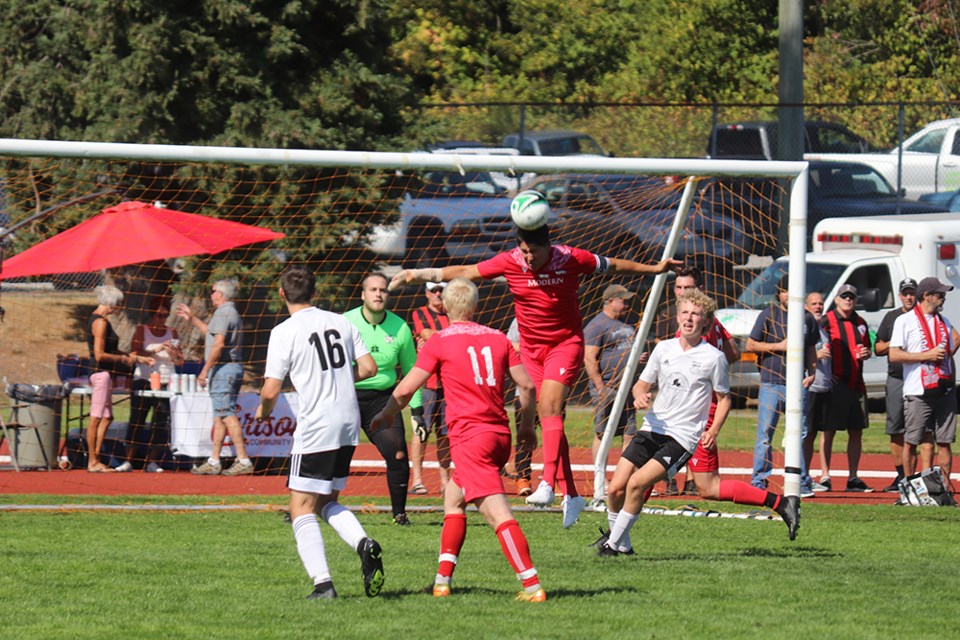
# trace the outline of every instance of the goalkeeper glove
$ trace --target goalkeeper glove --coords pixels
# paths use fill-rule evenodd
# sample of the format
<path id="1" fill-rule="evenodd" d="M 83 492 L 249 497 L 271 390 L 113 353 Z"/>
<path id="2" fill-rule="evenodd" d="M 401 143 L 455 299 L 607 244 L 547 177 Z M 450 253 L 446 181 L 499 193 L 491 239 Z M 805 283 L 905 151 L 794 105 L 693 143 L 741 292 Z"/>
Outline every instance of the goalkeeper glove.
<path id="1" fill-rule="evenodd" d="M 411 409 L 411 422 L 414 434 L 415 434 L 421 443 L 425 443 L 427 440 L 431 431 L 430 427 L 425 422 L 423 409 L 421 406 L 417 408 Z"/>

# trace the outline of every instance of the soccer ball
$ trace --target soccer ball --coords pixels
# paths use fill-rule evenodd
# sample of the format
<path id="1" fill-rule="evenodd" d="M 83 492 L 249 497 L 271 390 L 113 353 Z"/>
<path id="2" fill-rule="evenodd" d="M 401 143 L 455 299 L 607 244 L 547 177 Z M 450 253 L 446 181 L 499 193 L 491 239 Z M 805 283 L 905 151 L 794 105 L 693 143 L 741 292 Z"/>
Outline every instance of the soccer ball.
<path id="1" fill-rule="evenodd" d="M 550 212 L 550 206 L 545 196 L 538 191 L 528 190 L 520 193 L 512 200 L 510 208 L 511 217 L 516 226 L 525 230 L 532 230 L 543 226 L 547 223 Z"/>

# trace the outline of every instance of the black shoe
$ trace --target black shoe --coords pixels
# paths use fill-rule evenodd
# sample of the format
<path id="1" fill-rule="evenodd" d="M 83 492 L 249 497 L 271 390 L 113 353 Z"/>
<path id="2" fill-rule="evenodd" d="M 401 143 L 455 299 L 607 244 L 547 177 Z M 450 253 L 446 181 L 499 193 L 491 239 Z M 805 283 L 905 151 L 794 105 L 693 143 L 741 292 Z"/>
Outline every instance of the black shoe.
<path id="1" fill-rule="evenodd" d="M 852 477 L 847 480 L 846 491 L 849 492 L 860 492 L 869 493 L 875 491 L 858 477 Z"/>
<path id="2" fill-rule="evenodd" d="M 619 554 L 625 556 L 635 556 L 636 554 L 635 550 L 632 547 L 626 551 L 619 551 Z"/>
<path id="3" fill-rule="evenodd" d="M 681 495 L 680 494 L 675 480 L 671 479 L 666 485 L 666 489 L 663 495 L 669 497 Z"/>
<path id="4" fill-rule="evenodd" d="M 306 597 L 308 600 L 321 599 L 332 599 L 337 598 L 337 593 L 331 581 L 328 581 L 315 585 L 314 591 Z"/>
<path id="5" fill-rule="evenodd" d="M 382 561 L 382 551 L 380 546 L 373 538 L 366 537 L 361 540 L 356 551 L 360 555 L 365 594 L 369 597 L 376 597 L 380 592 L 384 582 L 384 571 Z"/>
<path id="6" fill-rule="evenodd" d="M 893 480 L 891 484 L 886 487 L 882 489 L 882 492 L 891 493 L 899 493 L 899 483 L 901 479 L 902 481 L 903 476 L 899 476 Z"/>
<path id="7" fill-rule="evenodd" d="M 681 495 L 688 496 L 700 496 L 696 486 L 695 482 L 691 481 L 687 481 L 684 486 L 684 489 Z"/>
<path id="8" fill-rule="evenodd" d="M 621 555 L 619 551 L 610 547 L 606 544 L 602 544 L 599 548 L 596 555 L 599 557 L 613 557 Z"/>
<path id="9" fill-rule="evenodd" d="M 782 518 L 788 529 L 788 536 L 791 541 L 795 540 L 800 520 L 800 499 L 796 496 L 782 496 L 778 506 L 775 510 Z"/>
<path id="10" fill-rule="evenodd" d="M 292 519 L 289 511 L 283 510 L 281 512 L 284 524 L 290 524 L 292 523 Z"/>
<path id="11" fill-rule="evenodd" d="M 409 526 L 412 524 L 406 514 L 407 513 L 401 513 L 394 515 L 394 524 L 402 526 Z"/>
<path id="12" fill-rule="evenodd" d="M 589 545 L 591 547 L 598 548 L 602 546 L 606 543 L 609 538 L 610 530 L 605 530 L 601 527 L 598 527 L 600 534 L 599 538 Z"/>

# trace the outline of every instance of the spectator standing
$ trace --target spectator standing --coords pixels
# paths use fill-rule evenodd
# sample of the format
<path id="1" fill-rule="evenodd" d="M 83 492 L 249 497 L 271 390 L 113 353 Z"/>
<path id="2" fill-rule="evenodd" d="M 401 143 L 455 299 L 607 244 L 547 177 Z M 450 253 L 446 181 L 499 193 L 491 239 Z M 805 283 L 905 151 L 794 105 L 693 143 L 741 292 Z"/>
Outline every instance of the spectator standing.
<path id="1" fill-rule="evenodd" d="M 938 445 L 937 462 L 948 480 L 952 469 L 952 444 L 955 440 L 957 403 L 955 391 L 956 375 L 953 356 L 960 341 L 960 336 L 950 321 L 940 313 L 947 293 L 953 290 L 953 286 L 944 283 L 935 277 L 925 277 L 919 283 L 917 289 L 917 302 L 912 311 L 896 318 L 889 346 L 889 360 L 903 364 L 904 419 L 905 423 L 903 465 L 905 475 L 911 475 L 917 471 L 917 446 L 920 446 L 921 470 L 932 467 L 934 443 Z"/>
<path id="2" fill-rule="evenodd" d="M 772 441 L 780 417 L 785 410 L 786 388 L 787 314 L 789 276 L 783 275 L 777 285 L 775 302 L 761 312 L 747 340 L 747 350 L 757 354 L 760 371 L 760 384 L 758 402 L 758 421 L 751 484 L 755 487 L 766 490 L 773 465 L 772 452 Z M 810 314 L 804 314 L 804 361 L 811 370 L 815 356 L 815 348 L 819 335 L 815 320 Z"/>
<path id="3" fill-rule="evenodd" d="M 209 389 L 213 412 L 212 452 L 208 460 L 190 471 L 196 475 L 219 475 L 232 476 L 253 474 L 254 466 L 246 451 L 242 427 L 238 417 L 238 398 L 243 379 L 242 350 L 243 340 L 242 321 L 234 303 L 238 288 L 237 280 L 225 279 L 214 283 L 211 294 L 211 301 L 215 309 L 209 323 L 205 323 L 193 313 L 188 305 L 178 304 L 177 315 L 186 320 L 205 335 L 205 361 L 197 379 L 198 385 Z M 232 466 L 224 471 L 220 460 L 223 444 L 228 434 L 236 451 L 236 460 Z"/>
<path id="4" fill-rule="evenodd" d="M 377 374 L 356 384 L 362 427 L 369 440 L 375 445 L 386 464 L 386 477 L 394 523 L 403 527 L 411 524 L 406 512 L 407 493 L 410 476 L 409 459 L 402 418 L 398 415 L 392 423 L 374 431 L 370 429 L 370 422 L 383 408 L 389 400 L 396 384 L 398 367 L 405 376 L 416 362 L 416 348 L 411 330 L 401 317 L 386 309 L 389 296 L 387 289 L 388 280 L 382 273 L 371 273 L 362 280 L 362 305 L 345 313 L 345 317 L 358 329 L 378 368 Z M 415 408 L 420 406 L 421 400 L 419 392 L 410 405 Z"/>
<path id="5" fill-rule="evenodd" d="M 628 260 L 604 257 L 573 247 L 551 244 L 549 228 L 545 225 L 532 230 L 517 229 L 517 248 L 477 264 L 402 271 L 394 277 L 391 286 L 436 281 L 448 281 L 456 277 L 465 277 L 471 280 L 490 279 L 504 276 L 513 295 L 521 340 L 521 355 L 525 368 L 538 388 L 538 411 L 542 428 L 544 466 L 542 479 L 536 490 L 525 499 L 529 505 L 551 506 L 555 498 L 554 486 L 558 479 L 564 495 L 562 506 L 564 527 L 571 527 L 587 504 L 575 486 L 562 413 L 571 388 L 577 379 L 583 362 L 583 326 L 579 308 L 578 293 L 580 276 L 606 272 L 654 275 L 679 266 L 679 261 L 667 260 L 652 264 L 642 264 Z"/>
<path id="6" fill-rule="evenodd" d="M 819 340 L 816 345 L 816 364 L 807 371 L 803 381 L 804 388 L 803 441 L 804 469 L 801 497 L 811 497 L 807 492 L 807 488 L 812 493 L 830 491 L 829 487 L 813 481 L 809 475 L 817 434 L 821 433 L 820 451 L 823 452 L 823 437 L 826 412 L 829 406 L 832 383 L 832 362 L 829 336 L 819 324 L 823 314 L 824 304 L 823 294 L 811 291 L 806 297 L 805 310 L 813 316 L 817 323 L 819 334 Z"/>
<path id="7" fill-rule="evenodd" d="M 109 322 L 108 317 L 122 308 L 124 295 L 117 287 L 107 285 L 96 288 L 98 304 L 89 318 L 87 339 L 90 356 L 95 370 L 90 376 L 90 383 L 92 387 L 90 421 L 86 437 L 89 472 L 113 472 L 111 468 L 101 462 L 100 455 L 104 438 L 112 419 L 112 390 L 116 377 L 129 375 L 131 367 L 139 363 L 153 364 L 151 357 L 123 354 L 119 348 L 119 337 Z"/>
<path id="8" fill-rule="evenodd" d="M 521 363 L 519 355 L 501 332 L 472 322 L 478 298 L 477 287 L 467 279 L 459 278 L 451 281 L 442 295 L 452 324 L 432 337 L 421 350 L 415 366 L 397 386 L 381 414 L 373 420 L 374 431 L 389 423 L 431 375 L 440 374 L 449 400 L 447 416 L 454 468 L 453 478 L 446 484 L 439 564 L 432 589 L 434 597 L 448 597 L 451 592 L 451 582 L 466 536 L 466 505 L 473 502 L 496 534 L 504 554 L 523 586 L 516 599 L 536 603 L 546 601 L 546 595 L 531 559 L 527 541 L 512 513 L 499 472 L 509 459 L 511 434 L 503 400 L 507 375 L 515 382 L 521 395 L 522 414 L 517 431 L 519 439 L 532 438 L 535 404 L 534 385 Z"/>
<path id="9" fill-rule="evenodd" d="M 886 426 L 885 430 L 890 440 L 890 449 L 896 476 L 893 482 L 882 490 L 885 492 L 898 492 L 898 483 L 904 476 L 903 457 L 904 435 L 903 386 L 903 364 L 892 360 L 888 357 L 887 378 L 885 384 Z M 900 281 L 898 292 L 901 306 L 887 313 L 882 320 L 877 330 L 874 352 L 879 357 L 888 356 L 891 338 L 896 319 L 912 310 L 916 304 L 917 282 L 910 277 Z"/>
<path id="10" fill-rule="evenodd" d="M 126 439 L 128 443 L 126 461 L 115 469 L 119 473 L 133 470 L 137 448 L 141 441 L 141 434 L 147 427 L 148 415 L 152 414 L 143 468 L 149 472 L 162 472 L 163 450 L 169 444 L 170 422 L 170 399 L 143 395 L 151 386 L 151 377 L 156 374 L 161 384 L 167 384 L 176 370 L 176 366 L 184 362 L 177 332 L 166 325 L 171 309 L 168 298 L 157 296 L 151 299 L 148 306 L 150 315 L 148 323 L 137 325 L 131 343 L 131 354 L 155 359 L 153 364 L 139 363 L 135 367 L 131 389 L 129 427 Z"/>
<path id="11" fill-rule="evenodd" d="M 304 267 L 292 266 L 282 273 L 279 293 L 291 317 L 271 330 L 262 390 L 256 419 L 268 419 L 278 399 L 284 378 L 289 374 L 300 400 L 292 448 L 288 486 L 290 493 L 290 515 L 299 556 L 315 587 L 307 599 L 325 599 L 337 597 L 327 560 L 317 514 L 360 556 L 365 593 L 369 598 L 378 595 L 384 582 L 381 546 L 366 533 L 354 514 L 338 502 L 339 493 L 345 489 L 352 458 L 359 439 L 360 419 L 354 381 L 366 379 L 376 374 L 377 366 L 353 325 L 340 315 L 319 309 L 311 304 L 315 290 L 315 276 Z"/>
<path id="12" fill-rule="evenodd" d="M 596 461 L 609 416 L 626 366 L 626 360 L 631 350 L 635 330 L 633 326 L 620 321 L 628 309 L 628 302 L 635 294 L 624 286 L 613 284 L 604 289 L 602 311 L 587 323 L 584 329 L 584 367 L 590 382 L 589 390 L 594 408 L 594 438 L 592 444 L 592 461 Z M 614 434 L 622 438 L 622 452 L 636 433 L 636 413 L 631 395 L 626 401 Z M 605 499 L 595 497 L 588 506 L 594 510 L 604 510 Z M 605 470 L 602 477 L 606 483 Z M 605 485 L 602 494 L 606 495 Z"/>
<path id="13" fill-rule="evenodd" d="M 516 494 L 521 497 L 529 496 L 532 492 L 532 461 L 533 453 L 537 443 L 535 435 L 530 439 L 517 439 L 514 452 L 514 468 L 516 479 Z M 517 321 L 514 316 L 506 334 L 507 338 L 519 354 L 520 348 L 520 335 Z M 521 413 L 520 394 L 518 389 L 515 394 L 514 407 L 515 420 L 518 425 Z M 539 422 L 535 419 L 534 433 Z"/>
<path id="14" fill-rule="evenodd" d="M 431 432 L 436 436 L 441 493 L 449 478 L 450 457 L 445 414 L 445 404 L 443 390 L 439 376 L 435 375 L 430 377 L 422 390 L 422 406 L 411 410 L 411 418 L 414 434 L 410 441 L 413 481 L 410 494 L 425 494 L 429 492 L 423 482 L 422 468 L 425 446 Z M 449 326 L 449 320 L 442 299 L 442 295 L 446 282 L 426 283 L 425 288 L 427 304 L 414 310 L 412 315 L 413 333 L 418 351 L 433 334 Z"/>
<path id="15" fill-rule="evenodd" d="M 863 377 L 863 362 L 872 356 L 869 332 L 866 322 L 855 312 L 858 291 L 852 284 L 844 284 L 838 290 L 838 294 L 834 301 L 835 308 L 823 316 L 819 324 L 829 335 L 832 358 L 832 372 L 833 382 L 829 406 L 824 420 L 821 450 L 822 474 L 820 484 L 832 489 L 830 477 L 830 466 L 833 442 L 837 431 L 846 430 L 848 435 L 847 455 L 849 468 L 846 492 L 870 492 L 874 490 L 857 476 L 862 447 L 862 431 L 867 428 L 866 392 Z"/>

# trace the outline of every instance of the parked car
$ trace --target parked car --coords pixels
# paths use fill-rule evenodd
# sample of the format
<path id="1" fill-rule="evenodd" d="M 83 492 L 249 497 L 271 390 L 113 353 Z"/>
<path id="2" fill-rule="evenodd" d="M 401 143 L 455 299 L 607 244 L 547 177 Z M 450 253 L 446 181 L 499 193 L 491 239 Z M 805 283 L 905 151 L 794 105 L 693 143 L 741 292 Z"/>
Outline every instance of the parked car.
<path id="1" fill-rule="evenodd" d="M 805 159 L 812 160 L 840 162 L 854 162 L 869 165 L 879 172 L 890 184 L 902 189 L 907 197 L 916 198 L 924 194 L 953 190 L 960 187 L 960 118 L 934 121 L 909 137 L 902 144 L 902 167 L 900 167 L 900 148 L 896 147 L 887 152 L 844 155 L 813 153 L 805 155 Z"/>
<path id="2" fill-rule="evenodd" d="M 517 149 L 505 147 L 496 147 L 479 144 L 472 146 L 462 141 L 447 141 L 443 143 L 428 146 L 431 153 L 450 155 L 473 155 L 516 156 L 521 155 Z M 503 171 L 489 171 L 484 173 L 498 186 L 507 190 L 522 190 L 537 174 L 529 172 L 518 174 L 513 174 Z"/>
<path id="3" fill-rule="evenodd" d="M 827 218 L 942 212 L 947 208 L 935 203 L 921 202 L 900 197 L 884 177 L 870 166 L 856 163 L 810 161 L 809 168 L 807 223 L 808 249 L 811 242 L 813 228 L 820 221 Z M 783 191 L 776 180 L 767 178 L 720 178 L 708 183 L 701 195 L 701 206 L 737 220 L 746 230 L 750 254 L 773 255 L 779 230 L 786 222 L 781 220 L 779 198 Z"/>
<path id="4" fill-rule="evenodd" d="M 589 134 L 579 132 L 562 130 L 545 130 L 543 131 L 529 131 L 522 134 L 518 133 L 509 134 L 504 137 L 502 146 L 517 149 L 521 155 L 552 156 L 563 156 L 582 155 L 605 156 L 610 155 Z"/>
<path id="5" fill-rule="evenodd" d="M 755 121 L 724 124 L 716 126 L 712 131 L 707 150 L 708 157 L 719 159 L 771 160 L 777 156 L 779 124 L 775 121 Z M 866 140 L 841 125 L 820 121 L 804 121 L 804 153 L 840 153 L 845 154 L 870 152 L 870 146 Z"/>
<path id="6" fill-rule="evenodd" d="M 921 195 L 917 200 L 933 205 L 942 207 L 951 212 L 960 212 L 960 190 L 955 190 Z"/>

